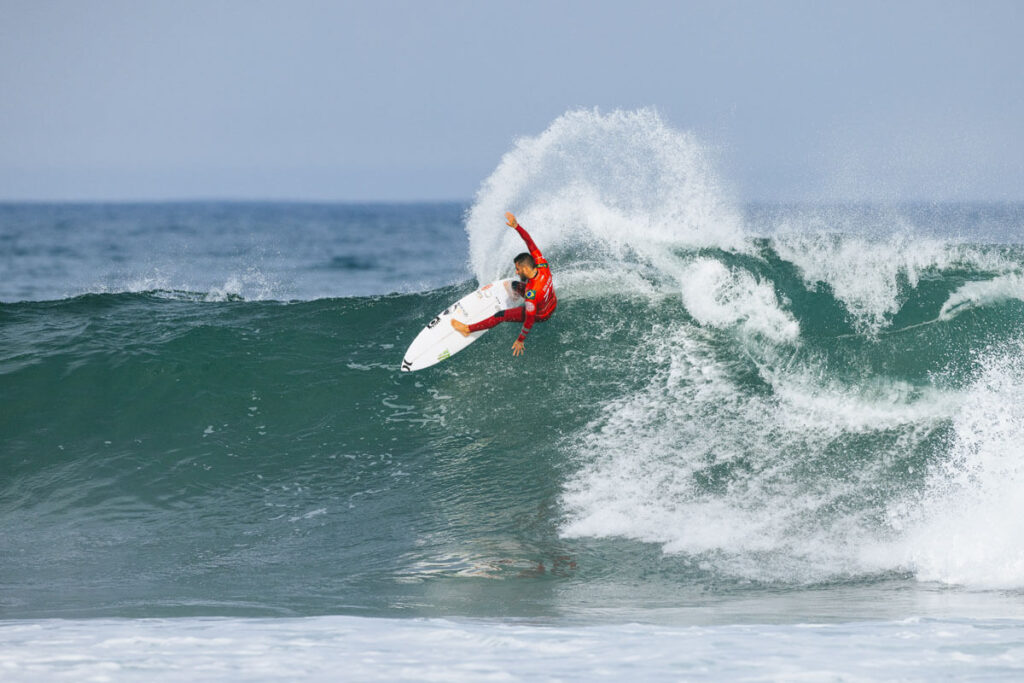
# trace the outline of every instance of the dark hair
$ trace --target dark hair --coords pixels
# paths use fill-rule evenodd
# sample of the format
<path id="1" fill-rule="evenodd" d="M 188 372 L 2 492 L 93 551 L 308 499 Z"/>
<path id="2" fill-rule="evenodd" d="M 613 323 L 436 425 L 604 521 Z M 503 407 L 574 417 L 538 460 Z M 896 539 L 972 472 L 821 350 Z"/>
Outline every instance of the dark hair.
<path id="1" fill-rule="evenodd" d="M 525 264 L 532 268 L 536 268 L 536 261 L 530 253 L 524 252 L 515 257 L 514 262 L 516 265 L 520 265 Z"/>

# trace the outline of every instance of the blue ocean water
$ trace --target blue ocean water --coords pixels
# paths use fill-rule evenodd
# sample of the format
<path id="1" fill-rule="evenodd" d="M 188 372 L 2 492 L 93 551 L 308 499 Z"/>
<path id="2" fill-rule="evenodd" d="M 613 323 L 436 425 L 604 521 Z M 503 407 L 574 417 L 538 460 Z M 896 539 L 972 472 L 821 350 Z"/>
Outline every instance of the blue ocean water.
<path id="1" fill-rule="evenodd" d="M 55 679 L 350 678 L 399 680 L 432 678 L 865 679 L 1016 678 L 1024 666 L 1024 400 L 1024 204 L 746 205 L 729 200 L 692 136 L 668 130 L 653 114 L 565 115 L 538 139 L 520 141 L 467 204 L 7 204 L 0 209 L 0 671 L 13 680 Z M 560 304 L 555 318 L 533 329 L 523 358 L 510 356 L 515 330 L 498 327 L 461 354 L 419 374 L 399 372 L 403 351 L 429 317 L 482 282 L 508 275 L 522 243 L 502 222 L 504 209 L 514 209 L 552 263 Z"/>
<path id="2" fill-rule="evenodd" d="M 359 205 L 178 202 L 161 204 L 0 204 L 0 247 L 5 255 L 0 267 L 0 302 L 66 299 L 80 294 L 155 291 L 194 292 L 209 298 L 239 297 L 248 300 L 308 300 L 387 293 L 424 291 L 469 278 L 462 216 L 469 206 L 454 203 L 430 204 L 369 204 Z"/>

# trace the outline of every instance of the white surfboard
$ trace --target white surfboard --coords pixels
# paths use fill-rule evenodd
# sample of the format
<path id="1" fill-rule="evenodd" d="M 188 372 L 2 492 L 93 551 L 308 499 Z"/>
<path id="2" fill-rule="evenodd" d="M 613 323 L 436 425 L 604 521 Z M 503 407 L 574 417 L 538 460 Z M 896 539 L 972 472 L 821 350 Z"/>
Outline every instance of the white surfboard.
<path id="1" fill-rule="evenodd" d="M 522 305 L 524 300 L 511 289 L 512 279 L 503 279 L 486 285 L 457 301 L 433 318 L 414 340 L 405 354 L 401 367 L 402 372 L 419 370 L 433 365 L 452 356 L 475 341 L 488 330 L 478 331 L 465 337 L 450 325 L 453 318 L 467 324 L 476 323 L 502 310 Z"/>

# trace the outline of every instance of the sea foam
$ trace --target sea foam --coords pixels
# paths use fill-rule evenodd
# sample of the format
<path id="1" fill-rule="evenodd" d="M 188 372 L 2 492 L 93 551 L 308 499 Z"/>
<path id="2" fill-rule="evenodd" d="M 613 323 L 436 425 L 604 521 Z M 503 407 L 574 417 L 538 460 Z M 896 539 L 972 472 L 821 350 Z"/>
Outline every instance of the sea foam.
<path id="1" fill-rule="evenodd" d="M 571 111 L 558 118 L 539 136 L 521 138 L 480 188 L 467 220 L 471 265 L 479 281 L 490 281 L 508 271 L 511 257 L 523 249 L 518 236 L 502 226 L 504 211 L 512 210 L 549 258 L 567 253 L 586 254 L 576 260 L 596 259 L 595 268 L 612 268 L 612 261 L 666 260 L 666 246 L 714 246 L 731 250 L 746 247 L 739 215 L 726 199 L 705 147 L 691 134 L 674 130 L 653 110 L 601 112 Z M 570 265 L 563 258 L 558 267 Z"/>
<path id="2" fill-rule="evenodd" d="M 1020 458 L 1024 434 L 1024 342 L 983 355 L 979 360 L 978 373 L 952 419 L 953 431 L 945 457 L 933 463 L 924 491 L 891 506 L 892 524 L 902 533 L 895 555 L 912 568 L 920 579 L 985 588 L 1018 588 L 1024 585 L 1024 463 Z"/>
<path id="3" fill-rule="evenodd" d="M 1015 503 L 1017 470 L 1008 470 L 1006 453 L 1016 437 L 1017 416 L 988 410 L 976 415 L 978 404 L 1020 403 L 1011 380 L 982 380 L 968 389 L 946 380 L 924 385 L 859 366 L 836 375 L 836 363 L 816 340 L 804 339 L 802 322 L 771 272 L 752 230 L 744 226 L 708 160 L 709 155 L 693 135 L 672 130 L 655 112 L 568 112 L 537 137 L 520 140 L 481 188 L 467 221 L 472 269 L 481 281 L 503 275 L 510 257 L 522 248 L 517 237 L 499 224 L 504 209 L 515 210 L 563 277 L 562 301 L 627 294 L 679 313 L 677 319 L 653 322 L 631 350 L 645 374 L 640 387 L 603 397 L 600 416 L 568 439 L 575 468 L 563 485 L 563 537 L 621 537 L 658 544 L 667 552 L 692 556 L 705 568 L 748 580 L 804 583 L 912 570 L 921 578 L 982 585 L 1024 585 L 1013 541 L 1024 536 L 1012 521 L 983 529 L 990 515 L 1024 518 Z M 882 212 L 866 225 L 836 224 L 823 218 L 813 225 L 781 225 L 766 239 L 767 249 L 801 277 L 807 292 L 820 293 L 823 285 L 844 310 L 857 339 L 852 348 L 870 348 L 924 281 L 958 271 L 997 275 L 991 283 L 969 283 L 953 293 L 936 318 L 947 319 L 965 305 L 1018 295 L 1013 263 L 978 247 L 921 235 L 897 212 Z M 951 528 L 950 514 L 977 497 L 979 471 L 987 481 L 980 513 L 959 518 L 963 539 L 974 538 L 996 555 L 990 574 L 982 559 L 973 570 L 953 571 L 949 555 L 932 546 L 938 528 Z M 921 462 L 957 462 L 955 467 L 923 473 Z"/>

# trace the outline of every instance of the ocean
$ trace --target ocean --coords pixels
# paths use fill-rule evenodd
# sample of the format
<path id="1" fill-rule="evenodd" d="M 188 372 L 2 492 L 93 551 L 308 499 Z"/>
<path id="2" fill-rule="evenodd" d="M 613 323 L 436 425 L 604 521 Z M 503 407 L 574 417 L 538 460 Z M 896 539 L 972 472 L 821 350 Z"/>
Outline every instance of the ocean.
<path id="1" fill-rule="evenodd" d="M 916 202 L 776 204 L 732 200 L 697 140 L 644 113 L 602 116 L 584 112 L 564 116 L 541 136 L 516 143 L 472 200 L 464 203 L 341 204 L 233 202 L 0 204 L 0 676 L 5 680 L 614 680 L 873 680 L 1020 679 L 1024 666 L 1024 205 Z M 483 282 L 509 276 L 521 243 L 502 220 L 513 209 L 551 262 L 560 303 L 554 317 L 533 327 L 523 357 L 511 357 L 514 325 L 500 326 L 454 358 L 419 373 L 400 373 L 403 351 L 430 317 Z"/>

